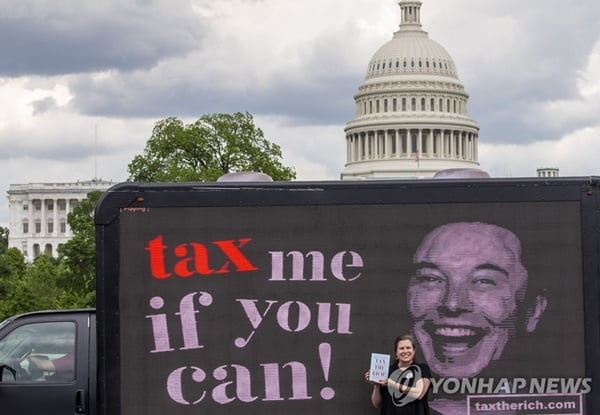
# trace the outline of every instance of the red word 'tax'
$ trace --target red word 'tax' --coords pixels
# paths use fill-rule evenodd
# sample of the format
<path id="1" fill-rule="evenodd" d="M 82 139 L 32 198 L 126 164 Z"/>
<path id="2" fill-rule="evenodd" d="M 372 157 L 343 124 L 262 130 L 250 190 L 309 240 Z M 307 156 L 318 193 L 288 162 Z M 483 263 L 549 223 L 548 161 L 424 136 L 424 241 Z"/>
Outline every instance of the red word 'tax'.
<path id="1" fill-rule="evenodd" d="M 220 268 L 211 268 L 209 261 L 209 245 L 197 242 L 182 243 L 173 248 L 172 255 L 176 258 L 180 258 L 174 265 L 171 271 L 167 270 L 166 258 L 168 246 L 163 244 L 163 237 L 160 235 L 149 241 L 145 249 L 149 252 L 150 267 L 152 276 L 157 279 L 165 279 L 174 274 L 184 278 L 197 274 L 201 275 L 222 274 L 232 272 L 254 271 L 259 269 L 239 250 L 252 239 L 250 238 L 232 240 L 212 241 L 211 244 L 217 247 L 218 251 L 213 251 L 211 257 L 215 257 L 222 254 L 226 259 Z"/>

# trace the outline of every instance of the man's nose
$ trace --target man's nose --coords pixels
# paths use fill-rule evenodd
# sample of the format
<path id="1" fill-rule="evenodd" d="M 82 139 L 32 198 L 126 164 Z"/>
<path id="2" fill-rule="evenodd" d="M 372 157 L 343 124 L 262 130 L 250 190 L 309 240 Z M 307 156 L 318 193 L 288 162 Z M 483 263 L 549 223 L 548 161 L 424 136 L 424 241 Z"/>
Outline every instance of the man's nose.
<path id="1" fill-rule="evenodd" d="M 472 311 L 472 304 L 467 287 L 465 287 L 463 283 L 459 285 L 450 285 L 447 289 L 440 305 L 441 313 L 448 315 L 454 315 Z"/>

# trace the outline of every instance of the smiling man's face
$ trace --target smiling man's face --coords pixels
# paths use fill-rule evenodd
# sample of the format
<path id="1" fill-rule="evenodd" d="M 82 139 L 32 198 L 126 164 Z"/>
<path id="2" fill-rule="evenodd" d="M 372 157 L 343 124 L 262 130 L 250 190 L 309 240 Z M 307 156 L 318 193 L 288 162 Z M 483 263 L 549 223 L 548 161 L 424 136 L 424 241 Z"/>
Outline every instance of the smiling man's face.
<path id="1" fill-rule="evenodd" d="M 414 332 L 429 366 L 438 375 L 446 377 L 468 377 L 477 375 L 493 361 L 500 357 L 509 339 L 515 331 L 518 306 L 523 299 L 528 275 L 520 261 L 520 242 L 514 234 L 506 229 L 493 225 L 481 223 L 454 223 L 437 228 L 426 236 L 414 256 L 416 271 L 410 282 L 408 293 L 409 311 L 414 322 Z"/>

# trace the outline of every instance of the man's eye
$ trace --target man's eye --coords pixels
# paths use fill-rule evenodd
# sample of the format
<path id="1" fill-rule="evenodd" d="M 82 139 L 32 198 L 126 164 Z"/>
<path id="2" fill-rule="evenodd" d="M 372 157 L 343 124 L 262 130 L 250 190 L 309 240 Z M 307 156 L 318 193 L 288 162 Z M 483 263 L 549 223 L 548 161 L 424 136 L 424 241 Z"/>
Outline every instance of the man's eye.
<path id="1" fill-rule="evenodd" d="M 443 282 L 443 281 L 442 277 L 436 275 L 428 274 L 417 274 L 416 277 L 417 281 L 420 283 L 430 284 L 435 283 L 439 283 Z"/>
<path id="2" fill-rule="evenodd" d="M 473 284 L 482 288 L 492 286 L 496 286 L 497 284 L 495 280 L 494 279 L 486 278 L 477 278 L 472 281 L 472 285 Z"/>

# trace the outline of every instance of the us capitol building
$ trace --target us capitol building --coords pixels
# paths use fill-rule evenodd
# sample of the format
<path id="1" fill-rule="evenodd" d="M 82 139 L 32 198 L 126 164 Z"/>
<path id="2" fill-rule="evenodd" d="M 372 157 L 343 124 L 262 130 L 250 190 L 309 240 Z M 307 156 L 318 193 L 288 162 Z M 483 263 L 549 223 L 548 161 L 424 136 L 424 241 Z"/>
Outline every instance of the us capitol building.
<path id="1" fill-rule="evenodd" d="M 10 217 L 9 232 L 9 246 L 19 249 L 27 261 L 31 261 L 42 253 L 56 257 L 58 247 L 69 240 L 73 235 L 67 221 L 68 215 L 79 203 L 87 198 L 87 193 L 96 190 L 104 191 L 116 183 L 99 179 L 91 179 L 93 180 L 64 183 L 45 183 L 11 184 L 8 193 Z"/>
<path id="2" fill-rule="evenodd" d="M 408 178 L 421 178 L 432 177 L 436 172 L 447 169 L 478 167 L 478 124 L 467 116 L 468 95 L 458 77 L 456 66 L 448 52 L 438 43 L 430 39 L 420 23 L 421 0 L 402 0 L 399 4 L 401 11 L 401 25 L 391 40 L 377 50 L 368 65 L 365 80 L 354 97 L 356 104 L 356 117 L 346 125 L 346 165 L 340 177 L 344 180 Z"/>

